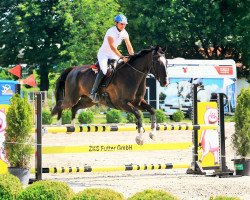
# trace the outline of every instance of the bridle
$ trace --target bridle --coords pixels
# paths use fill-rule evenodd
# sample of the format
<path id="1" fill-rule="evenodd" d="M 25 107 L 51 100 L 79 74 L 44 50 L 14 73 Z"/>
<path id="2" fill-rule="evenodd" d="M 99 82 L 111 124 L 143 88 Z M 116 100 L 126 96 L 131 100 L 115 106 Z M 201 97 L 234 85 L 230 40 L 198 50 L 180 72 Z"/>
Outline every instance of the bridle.
<path id="1" fill-rule="evenodd" d="M 151 70 L 152 69 L 154 70 L 154 74 L 155 74 L 157 80 L 159 77 L 159 75 L 156 70 L 154 66 L 155 66 L 155 63 L 160 62 L 157 58 L 157 60 L 154 60 L 155 57 L 159 57 L 159 55 L 153 55 L 152 62 L 152 66 L 151 64 L 149 68 L 148 68 L 146 73 L 142 71 L 137 69 L 127 62 L 128 63 L 124 63 L 124 65 L 126 64 L 134 70 L 137 71 L 137 72 L 147 76 Z"/>
<path id="2" fill-rule="evenodd" d="M 157 59 L 158 60 L 154 60 L 155 57 L 160 57 L 157 55 L 153 55 L 153 59 L 152 62 L 153 64 L 151 68 L 155 71 L 154 72 L 153 74 L 154 74 L 156 79 L 159 80 L 159 75 L 156 70 L 155 67 L 155 63 L 161 62 Z M 150 68 L 150 70 L 151 70 L 151 69 Z"/>

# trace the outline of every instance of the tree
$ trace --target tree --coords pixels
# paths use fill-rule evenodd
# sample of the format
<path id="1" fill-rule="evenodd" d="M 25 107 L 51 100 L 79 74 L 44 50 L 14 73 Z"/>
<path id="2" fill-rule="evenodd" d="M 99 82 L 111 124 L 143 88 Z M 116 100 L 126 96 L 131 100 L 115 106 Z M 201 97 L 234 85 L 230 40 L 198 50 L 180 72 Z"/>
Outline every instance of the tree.
<path id="1" fill-rule="evenodd" d="M 129 19 L 129 25 L 132 41 L 137 48 L 143 48 L 148 46 L 158 44 L 168 46 L 167 55 L 168 58 L 178 57 L 199 59 L 203 58 L 208 59 L 233 59 L 237 62 L 244 62 L 243 64 L 249 64 L 249 49 L 248 45 L 249 33 L 249 16 L 249 1 L 231 0 L 205 0 L 201 1 L 191 0 L 187 1 L 179 0 L 174 1 L 168 0 L 158 0 L 154 1 L 146 0 L 132 0 L 128 1 L 120 1 L 124 10 L 129 11 L 127 15 Z"/>
<path id="2" fill-rule="evenodd" d="M 5 9 L 1 11 L 1 30 L 2 34 L 0 35 L 1 43 L 2 48 L 0 54 L 3 55 L 0 60 L 1 63 L 6 65 L 20 62 L 39 67 L 40 83 L 40 90 L 47 90 L 49 86 L 48 74 L 50 69 L 60 60 L 66 58 L 60 57 L 60 52 L 65 48 L 64 41 L 67 40 L 67 36 L 69 32 L 67 28 L 70 20 L 68 14 L 69 10 L 68 7 L 69 1 L 55 0 L 57 1 L 50 0 L 46 1 L 40 0 L 30 0 L 12 1 L 10 5 L 8 0 L 0 2 Z"/>
<path id="3" fill-rule="evenodd" d="M 62 64 L 63 63 L 78 65 L 88 61 L 93 61 L 97 53 L 97 49 L 102 41 L 105 31 L 104 31 L 111 22 L 119 6 L 114 1 L 108 0 L 104 2 L 101 1 L 81 0 L 2 0 L 0 4 L 0 48 L 0 65 L 6 65 L 20 63 L 25 63 L 39 69 L 40 81 L 40 90 L 48 90 L 49 86 L 49 80 L 48 78 L 49 72 L 53 72 L 67 66 Z"/>
<path id="4" fill-rule="evenodd" d="M 87 64 L 95 62 L 97 57 L 97 52 L 103 41 L 104 36 L 108 28 L 110 28 L 114 23 L 114 16 L 118 13 L 119 5 L 115 1 L 111 0 L 100 1 L 84 0 L 77 0 L 73 3 L 71 8 L 72 12 L 71 17 L 72 15 L 73 21 L 70 30 L 71 39 L 67 42 L 67 47 L 62 53 L 62 55 L 69 55 L 70 59 L 65 63 L 61 66 L 78 65 Z"/>

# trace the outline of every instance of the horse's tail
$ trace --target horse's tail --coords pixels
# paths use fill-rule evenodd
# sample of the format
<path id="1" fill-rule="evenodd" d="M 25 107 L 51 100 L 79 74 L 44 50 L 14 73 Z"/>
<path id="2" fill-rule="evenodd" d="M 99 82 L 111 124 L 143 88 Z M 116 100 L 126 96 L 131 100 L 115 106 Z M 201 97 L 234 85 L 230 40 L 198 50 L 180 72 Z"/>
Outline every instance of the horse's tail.
<path id="1" fill-rule="evenodd" d="M 57 113 L 62 110 L 61 109 L 62 102 L 64 98 L 65 82 L 68 75 L 75 67 L 70 67 L 66 69 L 61 73 L 61 74 L 57 80 L 56 83 L 55 96 L 56 100 L 56 104 L 52 110 L 51 113 L 53 115 L 59 114 Z"/>

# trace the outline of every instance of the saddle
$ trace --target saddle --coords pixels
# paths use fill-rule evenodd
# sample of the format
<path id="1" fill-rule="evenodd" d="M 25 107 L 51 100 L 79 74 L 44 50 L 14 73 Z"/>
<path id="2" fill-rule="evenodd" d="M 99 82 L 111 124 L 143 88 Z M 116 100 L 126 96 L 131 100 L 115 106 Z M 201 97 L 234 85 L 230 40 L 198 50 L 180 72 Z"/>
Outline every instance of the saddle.
<path id="1" fill-rule="evenodd" d="M 115 67 L 116 69 L 117 61 L 114 59 L 109 59 L 108 62 L 108 67 L 106 76 L 103 79 L 99 87 L 98 92 L 98 96 L 99 94 L 101 98 L 104 98 L 108 106 L 111 107 L 115 108 L 113 104 L 111 102 L 109 95 L 106 93 L 100 93 L 100 89 L 108 86 L 111 82 L 114 75 Z M 98 73 L 100 70 L 100 66 L 98 60 L 96 63 L 89 67 L 90 68 L 96 73 Z"/>
<path id="2" fill-rule="evenodd" d="M 108 59 L 108 67 L 107 71 L 106 78 L 110 77 L 113 73 L 117 65 L 117 61 L 114 59 Z M 96 73 L 98 73 L 100 70 L 100 66 L 98 60 L 96 63 L 89 67 Z"/>
<path id="3" fill-rule="evenodd" d="M 100 85 L 100 88 L 105 87 L 107 87 L 110 83 L 111 82 L 117 65 L 117 61 L 114 59 L 108 59 L 108 67 L 106 76 L 104 77 Z M 88 67 L 90 68 L 96 73 L 98 73 L 100 70 L 100 66 L 98 60 L 96 63 Z"/>

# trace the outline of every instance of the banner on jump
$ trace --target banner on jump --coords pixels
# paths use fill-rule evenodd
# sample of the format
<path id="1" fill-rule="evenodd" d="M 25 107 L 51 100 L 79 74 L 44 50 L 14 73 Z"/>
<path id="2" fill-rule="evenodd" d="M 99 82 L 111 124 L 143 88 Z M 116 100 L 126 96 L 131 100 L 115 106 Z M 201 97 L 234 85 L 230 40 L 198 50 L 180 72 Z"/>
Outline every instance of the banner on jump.
<path id="1" fill-rule="evenodd" d="M 199 162 L 201 163 L 202 167 L 211 167 L 218 166 L 219 162 L 219 135 L 218 130 L 199 130 L 198 133 L 198 141 L 199 145 L 198 156 Z M 217 103 L 215 102 L 198 102 L 198 124 L 214 125 L 218 124 L 218 114 Z"/>

